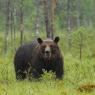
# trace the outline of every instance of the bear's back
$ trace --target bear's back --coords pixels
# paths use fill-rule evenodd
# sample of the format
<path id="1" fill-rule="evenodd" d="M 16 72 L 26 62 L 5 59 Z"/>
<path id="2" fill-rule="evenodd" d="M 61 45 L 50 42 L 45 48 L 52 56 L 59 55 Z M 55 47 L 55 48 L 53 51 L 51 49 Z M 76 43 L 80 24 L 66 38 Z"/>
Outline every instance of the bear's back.
<path id="1" fill-rule="evenodd" d="M 34 49 L 38 44 L 37 40 L 34 40 L 34 41 L 27 43 L 21 46 L 20 46 L 16 52 L 14 60 L 14 62 L 16 65 L 18 61 L 19 64 L 19 62 L 23 62 L 24 63 L 25 62 L 26 63 L 30 61 L 32 57 L 33 53 L 32 55 Z"/>

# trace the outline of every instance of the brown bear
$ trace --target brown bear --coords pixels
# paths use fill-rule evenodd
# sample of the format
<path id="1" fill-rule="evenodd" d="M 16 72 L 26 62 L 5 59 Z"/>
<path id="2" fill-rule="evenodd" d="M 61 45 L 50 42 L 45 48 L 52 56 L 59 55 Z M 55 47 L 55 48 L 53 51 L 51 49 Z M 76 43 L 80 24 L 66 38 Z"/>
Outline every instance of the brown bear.
<path id="1" fill-rule="evenodd" d="M 26 76 L 31 76 L 35 78 L 37 78 L 41 77 L 41 76 L 43 73 L 43 69 L 47 71 L 47 72 L 50 71 L 54 72 L 56 74 L 56 78 L 61 79 L 62 79 L 64 71 L 63 68 L 63 60 L 59 47 L 58 48 L 59 37 L 55 37 L 55 39 L 54 40 L 50 39 L 42 40 L 41 38 L 37 38 L 37 40 L 32 42 L 28 44 L 26 44 L 22 46 L 17 50 L 14 60 L 14 65 L 16 74 L 16 78 L 17 80 L 20 79 L 24 79 L 28 77 Z"/>

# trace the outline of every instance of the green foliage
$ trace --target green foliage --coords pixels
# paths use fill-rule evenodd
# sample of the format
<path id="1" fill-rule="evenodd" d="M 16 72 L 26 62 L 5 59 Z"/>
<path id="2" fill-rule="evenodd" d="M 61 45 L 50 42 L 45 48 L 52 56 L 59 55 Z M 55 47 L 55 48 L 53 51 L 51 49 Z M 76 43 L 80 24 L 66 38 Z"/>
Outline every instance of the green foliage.
<path id="1" fill-rule="evenodd" d="M 75 55 L 73 56 L 80 56 L 78 55 L 80 51 L 80 44 L 82 49 L 82 54 L 83 56 L 81 57 L 90 57 L 94 55 L 94 51 L 93 47 L 95 47 L 94 42 L 95 42 L 94 39 L 95 32 L 94 34 L 94 29 L 89 29 L 91 28 L 87 29 L 83 27 L 80 28 L 72 33 L 72 44 L 71 51 L 75 51 L 71 53 Z"/>
<path id="2" fill-rule="evenodd" d="M 51 72 L 47 73 L 48 72 L 44 71 L 44 74 L 40 80 L 31 79 L 31 81 L 27 80 L 27 79 L 23 81 L 16 81 L 15 79 L 15 75 L 13 61 L 15 53 L 15 51 L 20 45 L 20 34 L 18 31 L 20 25 L 19 24 L 19 14 L 20 0 L 11 0 L 11 4 L 14 5 L 9 8 L 12 9 L 11 7 L 15 6 L 14 7 L 14 13 L 13 12 L 14 17 L 14 21 L 16 32 L 15 42 L 11 38 L 10 31 L 8 31 L 8 49 L 6 55 L 4 52 L 4 31 L 6 30 L 5 25 L 6 27 L 6 0 L 0 0 L 0 95 L 95 95 L 95 88 L 94 91 L 88 92 L 87 91 L 81 92 L 77 90 L 81 85 L 87 84 L 91 84 L 95 85 L 95 35 L 95 28 L 92 28 L 92 26 L 95 26 L 95 0 L 79 0 L 80 2 L 79 9 L 80 11 L 78 15 L 78 11 L 77 6 L 78 0 L 71 0 L 71 10 L 70 14 L 71 20 L 71 27 L 72 29 L 76 29 L 77 25 L 77 18 L 80 14 L 80 24 L 83 26 L 76 30 L 72 30 L 71 33 L 71 47 L 68 47 L 68 34 L 66 30 L 64 29 L 67 29 L 67 19 L 68 15 L 67 6 L 68 0 L 57 0 L 57 7 L 55 11 L 55 21 L 54 25 L 55 31 L 55 35 L 59 36 L 60 38 L 60 42 L 58 43 L 60 47 L 62 53 L 64 57 L 64 66 L 65 72 L 64 79 L 62 80 L 57 80 L 56 81 L 55 76 L 56 75 Z M 36 12 L 38 7 L 36 3 L 37 2 L 41 0 L 24 0 L 23 10 L 24 14 L 24 36 L 23 43 L 30 42 L 36 37 L 35 34 L 36 28 L 35 30 L 36 18 L 38 14 L 39 14 L 40 22 L 39 20 L 40 26 L 40 30 L 39 28 L 40 33 L 40 37 L 45 38 L 45 32 L 43 32 L 45 29 L 44 21 L 43 8 L 43 3 L 39 2 L 39 13 Z M 81 64 L 80 57 L 80 46 L 82 50 L 82 62 Z M 11 24 L 11 21 L 8 22 Z"/>
<path id="3" fill-rule="evenodd" d="M 0 54 L 0 95 L 95 95 L 95 91 L 94 90 L 90 92 L 85 91 L 83 92 L 77 90 L 81 85 L 88 84 L 95 84 L 95 51 L 95 45 L 94 43 L 95 39 L 94 34 L 95 36 L 94 29 L 90 28 L 89 29 L 81 27 L 79 29 L 72 32 L 72 37 L 71 35 L 72 41 L 72 45 L 70 49 L 68 47 L 67 35 L 65 31 L 57 31 L 55 34 L 55 35 L 60 36 L 60 40 L 59 45 L 61 50 L 64 57 L 64 68 L 65 73 L 64 78 L 63 80 L 59 80 L 55 79 L 55 74 L 51 72 L 47 73 L 48 72 L 44 71 L 44 76 L 43 74 L 41 79 L 40 77 L 40 80 L 31 79 L 31 81 L 30 81 L 27 79 L 23 81 L 16 81 L 15 76 L 13 61 L 15 52 L 13 48 L 12 50 L 13 47 L 9 47 L 11 46 L 11 40 L 9 36 L 8 43 L 9 41 L 8 47 L 9 45 L 8 51 L 6 55 L 1 52 L 0 52 L 1 56 Z M 24 43 L 27 42 L 28 42 L 35 38 L 35 34 L 33 32 L 30 36 L 30 32 L 25 32 L 24 35 Z M 80 62 L 79 55 L 79 49 L 81 37 L 80 33 L 81 35 L 82 33 L 83 43 L 82 59 L 82 63 Z M 0 45 L 0 49 L 2 52 L 3 48 L 3 32 L 1 32 L 0 34 L 0 38 L 1 42 Z M 16 40 L 15 44 L 17 49 L 19 45 L 19 32 L 17 32 L 16 36 Z M 45 38 L 43 31 L 40 36 L 43 38 Z"/>

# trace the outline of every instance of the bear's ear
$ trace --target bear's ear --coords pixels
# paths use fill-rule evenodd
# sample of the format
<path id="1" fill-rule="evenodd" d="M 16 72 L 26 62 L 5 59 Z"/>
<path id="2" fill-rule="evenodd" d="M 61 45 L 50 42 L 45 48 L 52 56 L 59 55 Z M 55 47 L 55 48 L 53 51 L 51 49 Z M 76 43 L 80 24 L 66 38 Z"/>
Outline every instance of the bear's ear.
<path id="1" fill-rule="evenodd" d="M 38 43 L 41 44 L 43 43 L 43 40 L 41 38 L 37 38 Z"/>
<path id="2" fill-rule="evenodd" d="M 57 35 L 57 37 L 55 37 L 54 42 L 57 43 L 58 43 L 60 39 Z"/>

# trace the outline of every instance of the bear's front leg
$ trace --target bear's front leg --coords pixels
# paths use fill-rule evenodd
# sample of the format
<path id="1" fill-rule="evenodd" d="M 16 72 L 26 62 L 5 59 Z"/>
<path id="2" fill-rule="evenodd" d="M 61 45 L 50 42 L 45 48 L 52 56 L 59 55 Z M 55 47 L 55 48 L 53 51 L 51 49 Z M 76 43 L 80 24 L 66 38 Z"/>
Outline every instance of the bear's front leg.
<path id="1" fill-rule="evenodd" d="M 26 75 L 25 71 L 19 70 L 17 71 L 16 72 L 16 79 L 18 80 L 22 80 L 26 79 Z"/>
<path id="2" fill-rule="evenodd" d="M 55 74 L 56 72 L 56 78 L 58 79 L 62 79 L 63 77 L 64 72 L 63 65 L 63 60 L 61 59 L 57 61 L 55 62 L 57 62 L 56 65 L 56 69 Z"/>
<path id="3" fill-rule="evenodd" d="M 38 69 L 33 69 L 32 72 L 32 77 L 37 79 L 40 78 L 43 73 L 42 69 L 36 70 Z"/>
<path id="4" fill-rule="evenodd" d="M 57 71 L 56 72 L 56 78 L 58 79 L 62 79 L 63 77 L 63 71 L 59 70 Z"/>

